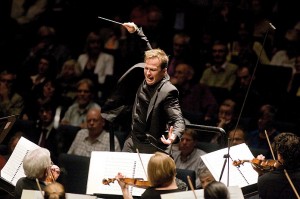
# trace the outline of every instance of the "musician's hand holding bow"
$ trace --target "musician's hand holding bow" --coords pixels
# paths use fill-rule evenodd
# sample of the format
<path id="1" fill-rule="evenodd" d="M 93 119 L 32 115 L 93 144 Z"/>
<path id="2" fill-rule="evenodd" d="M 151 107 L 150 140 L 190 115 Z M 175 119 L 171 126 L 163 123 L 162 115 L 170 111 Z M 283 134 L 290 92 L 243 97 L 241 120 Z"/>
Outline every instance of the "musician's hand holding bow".
<path id="1" fill-rule="evenodd" d="M 58 178 L 60 174 L 60 168 L 56 165 L 51 165 L 51 166 L 48 170 L 47 168 L 47 172 L 45 182 L 46 184 L 55 182 Z"/>
<path id="2" fill-rule="evenodd" d="M 60 168 L 56 165 L 52 165 L 50 169 L 55 180 L 57 180 L 58 176 L 59 178 L 60 172 Z"/>

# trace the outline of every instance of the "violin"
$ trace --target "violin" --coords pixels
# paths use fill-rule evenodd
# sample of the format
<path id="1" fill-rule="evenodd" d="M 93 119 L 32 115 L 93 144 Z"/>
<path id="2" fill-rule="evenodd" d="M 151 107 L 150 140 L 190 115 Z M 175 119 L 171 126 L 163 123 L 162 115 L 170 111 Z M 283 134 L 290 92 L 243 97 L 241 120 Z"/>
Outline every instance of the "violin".
<path id="1" fill-rule="evenodd" d="M 140 188 L 145 188 L 145 189 L 152 186 L 151 185 L 149 182 L 150 181 L 146 181 L 140 178 L 119 178 L 120 180 L 121 181 L 128 185 Z M 109 185 L 110 183 L 114 183 L 114 181 L 118 179 L 115 178 L 110 178 L 106 179 L 103 179 L 102 182 L 104 185 Z"/>
<path id="2" fill-rule="evenodd" d="M 233 161 L 233 165 L 238 167 L 245 162 L 250 162 L 254 168 L 259 169 L 261 171 L 267 172 L 272 171 L 276 169 L 280 163 L 279 161 L 270 159 L 264 160 L 262 160 L 255 158 L 251 160 L 235 160 Z"/>

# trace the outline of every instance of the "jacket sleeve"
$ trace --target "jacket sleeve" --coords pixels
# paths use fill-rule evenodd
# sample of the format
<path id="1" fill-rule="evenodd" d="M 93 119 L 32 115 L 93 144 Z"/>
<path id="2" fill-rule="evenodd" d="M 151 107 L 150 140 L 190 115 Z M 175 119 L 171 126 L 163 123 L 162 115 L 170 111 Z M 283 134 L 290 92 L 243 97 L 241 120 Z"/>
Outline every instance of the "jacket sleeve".
<path id="1" fill-rule="evenodd" d="M 146 50 L 148 50 L 152 49 L 152 47 L 148 39 L 145 35 L 141 27 L 137 29 L 136 34 L 144 41 L 146 46 Z"/>

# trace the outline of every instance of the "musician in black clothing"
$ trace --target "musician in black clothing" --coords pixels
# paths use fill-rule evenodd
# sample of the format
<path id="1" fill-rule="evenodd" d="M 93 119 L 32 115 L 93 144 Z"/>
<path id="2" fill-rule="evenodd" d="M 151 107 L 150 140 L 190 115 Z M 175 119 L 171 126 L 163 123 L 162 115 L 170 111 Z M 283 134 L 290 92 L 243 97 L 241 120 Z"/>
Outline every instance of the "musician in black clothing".
<path id="1" fill-rule="evenodd" d="M 300 189 L 300 138 L 296 135 L 292 133 L 287 133 L 283 132 L 285 133 L 281 133 L 275 137 L 272 146 L 275 156 L 279 162 L 275 166 L 279 165 L 275 170 L 263 174 L 259 176 L 258 181 L 258 192 L 261 199 L 280 199 L 287 198 L 291 199 L 293 198 L 297 198 L 297 193 Z M 291 184 L 288 179 L 293 183 Z M 294 186 L 295 190 L 292 190 Z M 287 175 L 284 173 L 287 172 Z"/>

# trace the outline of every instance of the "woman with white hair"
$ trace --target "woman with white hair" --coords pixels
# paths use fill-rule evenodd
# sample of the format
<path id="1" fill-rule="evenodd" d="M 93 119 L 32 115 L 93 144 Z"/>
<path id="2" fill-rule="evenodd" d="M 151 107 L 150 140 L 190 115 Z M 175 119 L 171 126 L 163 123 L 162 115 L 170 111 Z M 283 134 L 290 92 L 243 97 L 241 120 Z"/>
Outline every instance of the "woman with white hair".
<path id="1" fill-rule="evenodd" d="M 32 190 L 39 190 L 39 186 L 40 186 L 42 190 L 47 184 L 54 181 L 58 178 L 60 173 L 60 169 L 55 165 L 53 165 L 50 157 L 50 153 L 48 149 L 42 148 L 39 148 L 32 150 L 27 153 L 23 160 L 23 166 L 24 172 L 26 177 L 23 177 L 18 180 L 16 185 L 15 188 L 15 199 L 19 199 L 21 198 L 23 189 Z"/>

